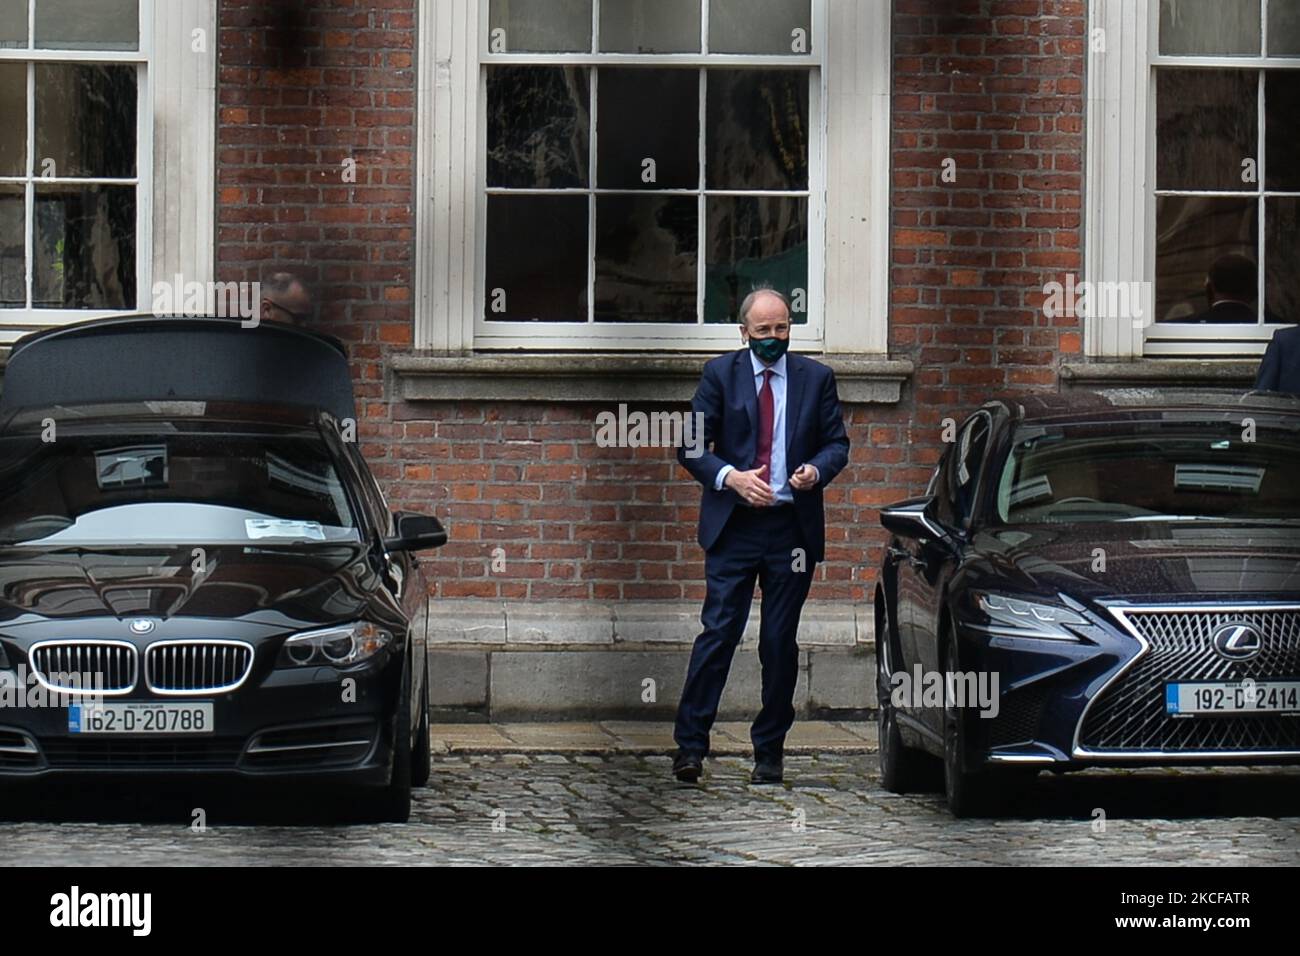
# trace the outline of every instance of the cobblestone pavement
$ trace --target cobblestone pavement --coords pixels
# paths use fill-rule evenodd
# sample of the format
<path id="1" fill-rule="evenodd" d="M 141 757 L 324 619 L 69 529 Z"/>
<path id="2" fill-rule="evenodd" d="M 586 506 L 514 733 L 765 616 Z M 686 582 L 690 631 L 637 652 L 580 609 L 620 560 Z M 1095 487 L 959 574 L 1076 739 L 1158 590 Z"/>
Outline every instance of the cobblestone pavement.
<path id="1" fill-rule="evenodd" d="M 664 752 L 593 751 L 599 742 L 572 729 L 556 743 L 554 729 L 516 726 L 496 748 L 442 742 L 430 788 L 418 791 L 409 825 L 326 825 L 319 796 L 284 790 L 253 792 L 210 787 L 99 783 L 6 793 L 0 808 L 0 844 L 5 864 L 113 865 L 630 864 L 952 864 L 969 865 L 1294 864 L 1300 861 L 1300 768 L 1092 772 L 1064 777 L 1043 776 L 994 820 L 954 821 L 937 793 L 897 796 L 882 790 L 862 725 L 805 729 L 809 739 L 823 732 L 842 741 L 824 752 L 787 755 L 785 787 L 750 787 L 748 760 L 738 754 L 712 758 L 700 788 L 675 785 Z M 535 745 L 568 752 L 510 752 L 510 738 L 531 735 Z M 203 833 L 191 827 L 196 807 L 207 817 Z M 658 731 L 646 731 L 640 746 L 650 751 Z"/>

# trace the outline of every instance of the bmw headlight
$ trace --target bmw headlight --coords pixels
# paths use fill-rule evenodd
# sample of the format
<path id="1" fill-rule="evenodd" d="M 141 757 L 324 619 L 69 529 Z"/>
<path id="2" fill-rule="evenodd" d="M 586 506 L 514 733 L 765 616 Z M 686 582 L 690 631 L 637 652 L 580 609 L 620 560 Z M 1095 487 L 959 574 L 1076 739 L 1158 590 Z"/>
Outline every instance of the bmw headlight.
<path id="1" fill-rule="evenodd" d="M 278 666 L 284 667 L 307 666 L 349 666 L 369 659 L 389 645 L 393 635 L 369 622 L 355 623 L 299 633 L 289 638 L 281 650 Z"/>
<path id="2" fill-rule="evenodd" d="M 1073 610 L 1062 606 L 1029 601 L 993 592 L 974 592 L 972 596 L 978 613 L 976 620 L 967 622 L 967 626 L 996 636 L 1075 641 L 1079 641 L 1080 637 L 1069 629 L 1070 625 L 1089 625 L 1087 619 Z"/>

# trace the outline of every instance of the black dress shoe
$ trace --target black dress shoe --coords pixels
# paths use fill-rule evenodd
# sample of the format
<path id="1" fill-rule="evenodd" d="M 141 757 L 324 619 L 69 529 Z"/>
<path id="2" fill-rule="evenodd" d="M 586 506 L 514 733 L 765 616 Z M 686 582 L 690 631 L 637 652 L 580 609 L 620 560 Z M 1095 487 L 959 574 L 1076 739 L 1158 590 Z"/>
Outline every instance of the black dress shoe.
<path id="1" fill-rule="evenodd" d="M 783 762 L 780 758 L 774 759 L 769 758 L 756 761 L 750 780 L 751 784 L 779 784 L 783 782 Z"/>
<path id="2" fill-rule="evenodd" d="M 703 767 L 703 758 L 701 754 L 679 751 L 674 760 L 672 770 L 675 777 L 679 782 L 692 784 L 697 782 L 701 775 Z"/>

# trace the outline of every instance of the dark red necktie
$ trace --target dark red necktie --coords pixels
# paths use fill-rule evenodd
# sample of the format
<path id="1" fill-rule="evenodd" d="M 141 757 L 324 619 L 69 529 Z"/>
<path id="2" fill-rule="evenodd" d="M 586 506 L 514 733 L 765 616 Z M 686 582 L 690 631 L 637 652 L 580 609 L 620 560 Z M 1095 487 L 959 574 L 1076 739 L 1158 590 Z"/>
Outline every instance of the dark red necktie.
<path id="1" fill-rule="evenodd" d="M 758 426 L 757 449 L 754 468 L 758 469 L 767 466 L 768 470 L 761 478 L 770 483 L 771 479 L 770 467 L 775 414 L 773 391 L 771 385 L 771 378 L 774 373 L 770 368 L 763 371 L 764 381 L 758 396 Z"/>

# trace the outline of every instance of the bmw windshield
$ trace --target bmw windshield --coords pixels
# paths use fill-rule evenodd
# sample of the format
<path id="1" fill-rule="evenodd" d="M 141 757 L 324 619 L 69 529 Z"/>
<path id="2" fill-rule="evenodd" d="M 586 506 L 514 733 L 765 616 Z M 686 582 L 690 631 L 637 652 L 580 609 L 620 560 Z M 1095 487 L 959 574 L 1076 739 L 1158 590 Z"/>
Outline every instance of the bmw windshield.
<path id="1" fill-rule="evenodd" d="M 61 425 L 55 433 L 25 433 L 0 437 L 0 545 L 63 547 L 150 544 L 204 544 L 359 541 L 359 537 L 347 496 L 329 450 L 319 433 L 312 430 L 176 421 L 111 426 Z"/>
<path id="2" fill-rule="evenodd" d="M 1300 435 L 1294 430 L 1267 427 L 1250 421 L 1189 421 L 1173 419 L 1163 421 L 1094 423 L 1075 425 L 1022 425 L 1016 430 L 1011 450 L 1000 472 L 995 508 L 997 520 L 1004 524 L 1145 521 L 1214 520 L 1287 522 L 1300 517 Z"/>

